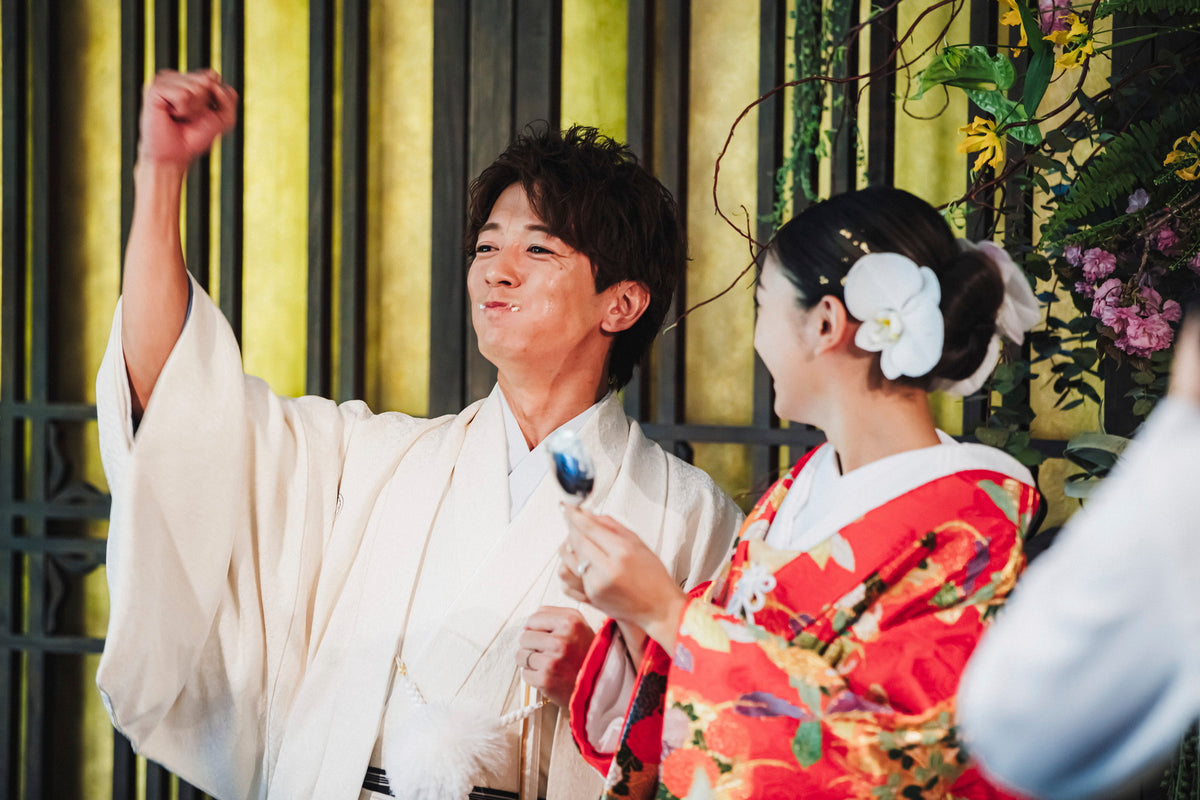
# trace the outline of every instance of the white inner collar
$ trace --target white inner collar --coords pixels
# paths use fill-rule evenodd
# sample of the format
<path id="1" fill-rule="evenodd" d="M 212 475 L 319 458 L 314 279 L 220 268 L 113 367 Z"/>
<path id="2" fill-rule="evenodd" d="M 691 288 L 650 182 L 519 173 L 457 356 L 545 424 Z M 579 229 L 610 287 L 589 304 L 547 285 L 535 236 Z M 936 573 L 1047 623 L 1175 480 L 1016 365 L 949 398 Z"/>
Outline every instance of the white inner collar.
<path id="1" fill-rule="evenodd" d="M 545 443 L 548 436 L 531 450 L 528 445 L 503 392 L 497 384 L 496 391 L 499 397 L 505 429 L 507 445 L 510 505 L 509 519 L 514 519 L 550 470 L 551 462 Z M 610 391 L 602 399 L 554 430 L 567 430 L 578 433 L 598 407 L 610 396 Z"/>
<path id="2" fill-rule="evenodd" d="M 962 471 L 984 469 L 995 471 L 1030 485 L 1034 482 L 1028 470 L 1003 451 L 982 444 L 960 443 L 939 429 L 940 444 L 895 454 L 867 464 L 844 475 L 839 473 L 833 449 L 827 444 L 822 446 L 796 478 L 784 499 L 767 534 L 766 542 L 777 549 L 807 551 L 865 513 L 930 481 Z"/>

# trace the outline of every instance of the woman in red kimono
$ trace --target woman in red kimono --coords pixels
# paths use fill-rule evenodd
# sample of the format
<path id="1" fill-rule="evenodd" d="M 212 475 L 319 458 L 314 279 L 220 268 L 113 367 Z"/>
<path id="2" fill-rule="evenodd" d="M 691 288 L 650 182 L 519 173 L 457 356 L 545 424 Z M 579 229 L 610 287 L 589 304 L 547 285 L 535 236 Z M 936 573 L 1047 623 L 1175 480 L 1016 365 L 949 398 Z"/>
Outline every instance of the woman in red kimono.
<path id="1" fill-rule="evenodd" d="M 1018 341 L 1037 318 L 1037 305 L 1024 278 L 998 246 L 961 243 L 931 206 L 900 190 L 876 188 L 841 195 L 808 209 L 781 229 L 763 258 L 756 293 L 755 347 L 773 378 L 778 416 L 822 428 L 829 441 L 806 455 L 762 498 L 741 529 L 731 560 L 715 580 L 687 597 L 635 535 L 611 519 L 569 507 L 570 534 L 561 551 L 567 592 L 611 616 L 589 652 L 570 706 L 574 737 L 586 758 L 607 776 L 607 797 L 708 798 L 787 797 L 836 798 L 1003 797 L 976 774 L 955 733 L 955 693 L 961 672 L 984 629 L 1009 593 L 1024 563 L 1021 542 L 1040 501 L 1029 472 L 1005 453 L 982 445 L 958 443 L 935 428 L 926 397 L 933 388 L 968 394 L 978 389 L 996 363 L 999 332 Z"/>

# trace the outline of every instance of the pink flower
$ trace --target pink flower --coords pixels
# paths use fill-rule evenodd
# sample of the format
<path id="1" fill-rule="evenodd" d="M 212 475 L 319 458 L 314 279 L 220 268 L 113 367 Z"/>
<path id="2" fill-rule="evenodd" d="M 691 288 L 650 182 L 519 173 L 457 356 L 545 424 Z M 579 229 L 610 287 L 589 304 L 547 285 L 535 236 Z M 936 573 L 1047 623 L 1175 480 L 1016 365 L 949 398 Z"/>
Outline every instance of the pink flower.
<path id="1" fill-rule="evenodd" d="M 1150 285 L 1144 285 L 1139 290 L 1139 296 L 1141 297 L 1143 310 L 1148 314 L 1159 314 L 1169 322 L 1178 322 L 1182 315 L 1182 309 L 1179 303 L 1174 300 L 1163 301 L 1161 294 Z"/>
<path id="2" fill-rule="evenodd" d="M 1097 287 L 1094 294 L 1095 300 L 1092 314 L 1097 316 L 1097 307 L 1115 304 L 1119 299 L 1122 286 L 1120 279 L 1116 278 L 1110 278 Z"/>
<path id="3" fill-rule="evenodd" d="M 1126 316 L 1128 307 L 1120 307 L 1116 305 L 1121 300 L 1122 282 L 1116 278 L 1110 278 L 1095 289 L 1091 314 L 1104 324 L 1115 329 L 1123 328 L 1122 318 Z"/>
<path id="4" fill-rule="evenodd" d="M 1076 282 L 1074 286 L 1074 291 L 1081 296 L 1089 298 L 1093 298 L 1095 294 L 1095 288 L 1091 283 L 1085 282 Z"/>
<path id="5" fill-rule="evenodd" d="M 1082 248 L 1078 245 L 1070 245 L 1064 248 L 1063 254 L 1069 264 L 1076 267 L 1080 266 L 1082 259 Z"/>
<path id="6" fill-rule="evenodd" d="M 1192 270 L 1195 274 L 1200 274 L 1200 252 L 1197 252 L 1187 264 L 1188 268 Z"/>
<path id="7" fill-rule="evenodd" d="M 1161 310 L 1162 302 L 1162 295 L 1150 285 L 1147 284 L 1140 287 L 1138 291 L 1139 297 L 1142 299 L 1144 308 L 1150 312 L 1157 312 Z"/>
<path id="8" fill-rule="evenodd" d="M 1101 318 L 1101 322 L 1111 328 L 1118 334 L 1124 333 L 1128 327 L 1136 321 L 1141 319 L 1138 306 L 1133 305 L 1129 306 L 1111 306 L 1107 308 Z"/>
<path id="9" fill-rule="evenodd" d="M 1129 196 L 1126 213 L 1134 213 L 1145 208 L 1149 201 L 1149 193 L 1143 188 L 1139 188 Z"/>
<path id="10" fill-rule="evenodd" d="M 1123 334 L 1114 342 L 1118 347 L 1131 355 L 1147 357 L 1154 352 L 1164 349 L 1170 345 L 1173 339 L 1173 331 L 1168 321 L 1160 314 L 1152 314 L 1144 318 L 1136 315 L 1128 321 Z"/>
<path id="11" fill-rule="evenodd" d="M 1038 4 L 1040 17 L 1039 26 L 1044 34 L 1048 34 L 1055 31 L 1066 30 L 1070 27 L 1068 19 L 1070 12 L 1070 0 L 1039 0 Z"/>
<path id="12" fill-rule="evenodd" d="M 1116 259 L 1115 255 L 1100 248 L 1091 248 L 1083 253 L 1082 260 L 1084 277 L 1088 280 L 1093 282 L 1105 279 L 1115 270 Z"/>
<path id="13" fill-rule="evenodd" d="M 1168 225 L 1158 230 L 1155 241 L 1155 245 L 1160 252 L 1169 255 L 1174 246 L 1178 243 L 1179 239 L 1174 229 Z"/>

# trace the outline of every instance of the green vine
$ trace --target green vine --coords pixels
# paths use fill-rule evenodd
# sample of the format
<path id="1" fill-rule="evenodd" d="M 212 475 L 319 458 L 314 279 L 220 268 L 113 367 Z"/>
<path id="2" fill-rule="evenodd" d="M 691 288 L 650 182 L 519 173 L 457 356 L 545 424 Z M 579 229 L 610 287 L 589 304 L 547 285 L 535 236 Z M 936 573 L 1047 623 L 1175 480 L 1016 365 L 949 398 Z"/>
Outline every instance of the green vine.
<path id="1" fill-rule="evenodd" d="M 778 228 L 788 218 L 798 193 L 810 202 L 818 199 L 819 192 L 816 179 L 816 167 L 820 160 L 828 155 L 827 137 L 822 134 L 822 116 L 827 111 L 838 111 L 829 100 L 830 88 L 822 81 L 802 81 L 813 76 L 832 74 L 845 67 L 846 50 L 845 40 L 850 27 L 851 11 L 857 6 L 850 0 L 830 0 L 828 8 L 823 8 L 823 0 L 799 0 L 794 11 L 788 13 L 793 22 L 794 62 L 790 65 L 797 83 L 792 92 L 792 130 L 788 149 L 775 175 L 776 200 L 772 216 L 773 227 Z"/>

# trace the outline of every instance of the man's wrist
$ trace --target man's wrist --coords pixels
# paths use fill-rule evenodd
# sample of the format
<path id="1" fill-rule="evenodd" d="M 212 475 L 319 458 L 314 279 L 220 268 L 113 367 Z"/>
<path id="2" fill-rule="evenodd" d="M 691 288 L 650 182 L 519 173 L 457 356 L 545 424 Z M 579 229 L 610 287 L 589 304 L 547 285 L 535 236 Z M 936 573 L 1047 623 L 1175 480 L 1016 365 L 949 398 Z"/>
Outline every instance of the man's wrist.
<path id="1" fill-rule="evenodd" d="M 148 188 L 155 186 L 170 186 L 177 184 L 181 185 L 191 164 L 149 157 L 140 152 L 134 166 L 134 176 L 135 182 L 139 187 Z"/>

